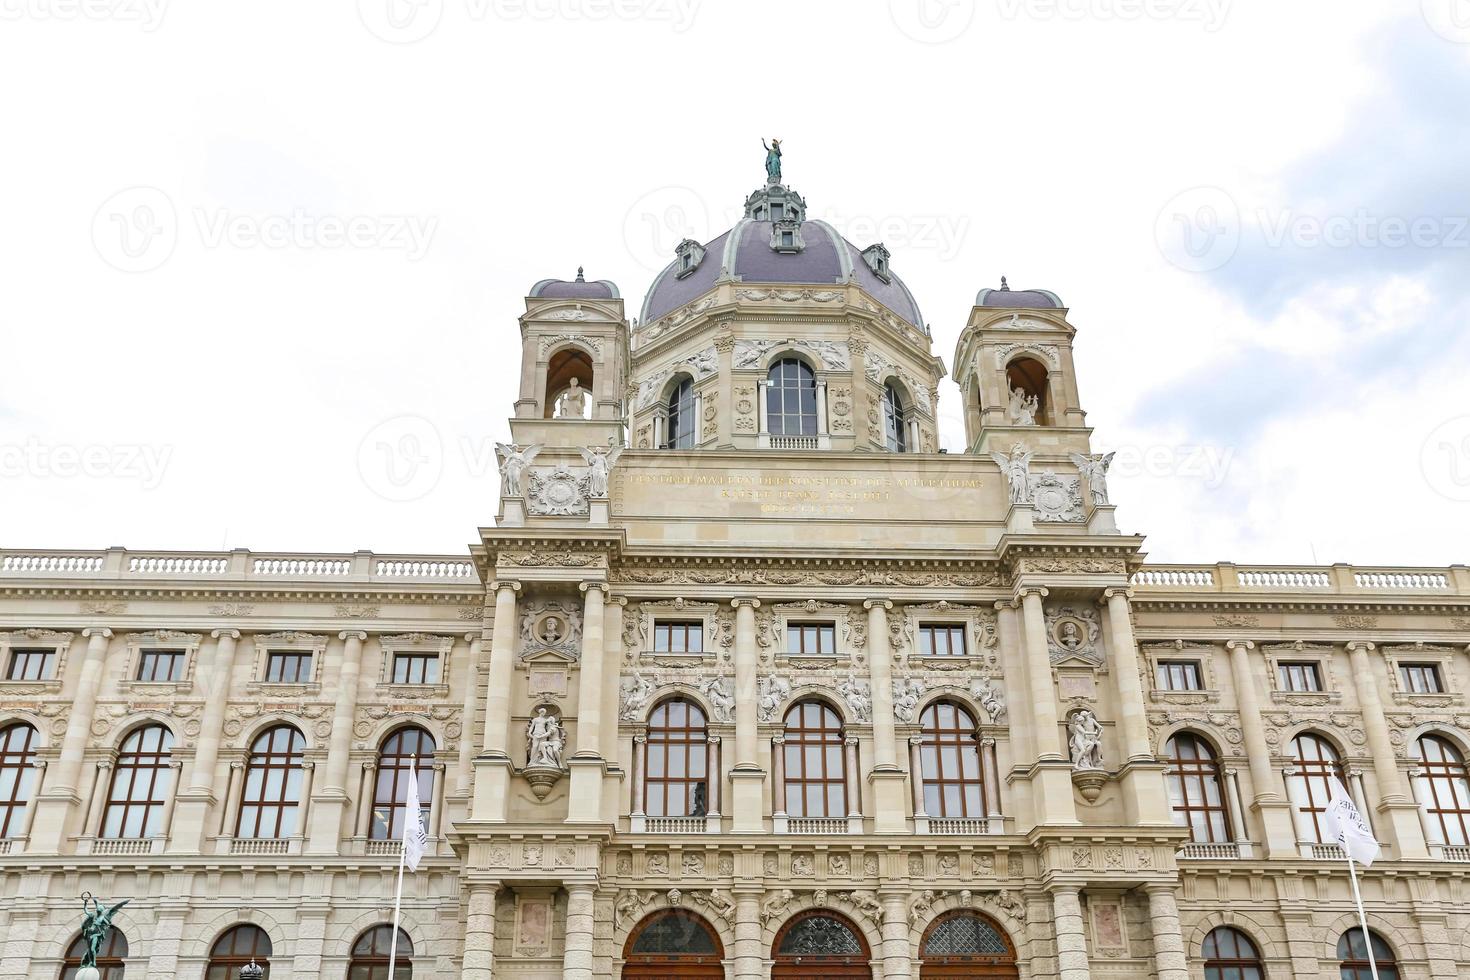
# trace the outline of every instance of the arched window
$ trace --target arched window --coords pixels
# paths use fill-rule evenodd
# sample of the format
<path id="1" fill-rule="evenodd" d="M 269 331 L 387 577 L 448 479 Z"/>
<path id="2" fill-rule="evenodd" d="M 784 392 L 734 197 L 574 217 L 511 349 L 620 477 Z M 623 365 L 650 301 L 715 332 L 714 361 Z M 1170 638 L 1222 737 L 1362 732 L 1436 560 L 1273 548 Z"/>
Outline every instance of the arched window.
<path id="1" fill-rule="evenodd" d="M 1049 424 L 1049 409 L 1047 396 L 1048 376 L 1046 368 L 1038 361 L 1029 357 L 1018 357 L 1006 366 L 1007 385 L 1006 399 L 1008 420 L 1013 424 L 1029 424 L 1044 425 Z"/>
<path id="2" fill-rule="evenodd" d="M 847 816 L 846 771 L 844 752 L 844 734 L 840 718 L 833 709 L 818 701 L 806 701 L 794 705 L 785 716 L 783 769 L 784 774 L 785 810 L 787 816 L 813 818 L 840 818 Z"/>
<path id="3" fill-rule="evenodd" d="M 36 730 L 27 723 L 17 723 L 0 730 L 0 839 L 19 836 L 25 829 L 25 812 L 30 799 L 35 777 Z"/>
<path id="4" fill-rule="evenodd" d="M 1263 980 L 1264 973 L 1257 947 L 1245 934 L 1231 927 L 1222 926 L 1214 929 L 1204 939 L 1201 952 L 1205 961 L 1204 968 L 1205 980 Z"/>
<path id="5" fill-rule="evenodd" d="M 845 917 L 824 909 L 815 909 L 794 915 L 780 930 L 773 945 L 774 963 L 771 975 L 774 980 L 799 977 L 810 978 L 870 977 L 869 949 L 861 934 Z"/>
<path id="6" fill-rule="evenodd" d="M 1331 798 L 1333 778 L 1342 780 L 1343 776 L 1338 755 L 1330 743 L 1315 734 L 1303 733 L 1296 736 L 1291 743 L 1293 766 L 1288 787 L 1298 814 L 1298 831 L 1303 840 L 1313 843 L 1328 843 L 1332 841 L 1323 828 L 1323 815 Z"/>
<path id="7" fill-rule="evenodd" d="M 1445 738 L 1435 735 L 1424 735 L 1415 743 L 1415 754 L 1423 769 L 1421 792 L 1422 801 L 1428 816 L 1427 825 L 1432 842 L 1443 845 L 1464 846 L 1470 843 L 1470 784 L 1464 759 L 1459 750 Z"/>
<path id="8" fill-rule="evenodd" d="M 1015 978 L 1019 976 L 1014 948 L 1006 934 L 995 922 L 979 913 L 962 909 L 940 915 L 926 929 L 920 946 L 922 959 L 921 980 L 933 978 Z"/>
<path id="9" fill-rule="evenodd" d="M 666 438 L 664 448 L 673 449 L 687 449 L 695 447 L 698 422 L 696 417 L 695 402 L 692 379 L 683 378 L 670 394 L 667 404 Z"/>
<path id="10" fill-rule="evenodd" d="M 900 453 L 908 451 L 908 422 L 901 398 L 895 386 L 890 383 L 885 385 L 882 399 L 885 440 L 888 451 Z"/>
<path id="11" fill-rule="evenodd" d="M 1177 823 L 1190 827 L 1192 839 L 1197 842 L 1226 842 L 1230 840 L 1230 822 L 1223 794 L 1223 783 L 1215 754 L 1203 739 L 1191 732 L 1180 732 L 1169 739 L 1167 746 L 1166 773 Z"/>
<path id="12" fill-rule="evenodd" d="M 156 836 L 163 832 L 162 821 L 173 773 L 170 766 L 173 736 L 169 729 L 153 723 L 136 729 L 124 739 L 117 758 L 99 834 L 103 838 L 144 838 Z"/>
<path id="13" fill-rule="evenodd" d="M 625 944 L 623 975 L 624 980 L 662 980 L 669 977 L 722 979 L 725 974 L 720 962 L 723 957 L 723 946 L 712 928 L 699 916 L 684 910 L 671 909 L 652 914 L 639 923 Z"/>
<path id="14" fill-rule="evenodd" d="M 594 373 L 591 357 L 583 350 L 574 347 L 570 347 L 554 353 L 548 362 L 546 381 L 546 401 L 544 418 L 561 417 L 586 418 L 586 406 L 591 400 L 590 390 L 593 386 Z M 570 391 L 574 378 L 582 395 L 582 407 L 575 411 L 568 411 L 572 406 L 562 398 Z"/>
<path id="15" fill-rule="evenodd" d="M 928 816 L 947 818 L 980 818 L 986 815 L 979 743 L 975 718 L 963 708 L 949 702 L 942 701 L 927 706 L 920 717 L 922 743 L 920 751 L 925 811 Z"/>
<path id="16" fill-rule="evenodd" d="M 241 968 L 253 962 L 264 970 L 263 979 L 268 980 L 270 973 L 269 958 L 272 952 L 272 943 L 264 930 L 254 924 L 243 924 L 234 927 L 222 934 L 212 947 L 205 980 L 239 980 Z"/>
<path id="17" fill-rule="evenodd" d="M 351 959 L 346 980 L 389 980 L 388 966 L 393 935 L 392 925 L 383 924 L 372 927 L 359 936 L 352 948 Z M 413 947 L 407 933 L 399 928 L 393 980 L 411 980 Z"/>
<path id="18" fill-rule="evenodd" d="M 101 980 L 124 980 L 125 959 L 129 953 L 127 938 L 121 930 L 114 926 L 100 947 L 96 963 Z M 68 948 L 59 980 L 75 980 L 88 949 L 86 941 L 79 935 Z"/>
<path id="19" fill-rule="evenodd" d="M 1340 962 L 1340 980 L 1373 980 L 1372 968 L 1376 967 L 1378 980 L 1398 980 L 1399 974 L 1392 949 L 1378 934 L 1370 930 L 1368 934 L 1373 956 L 1373 965 L 1369 963 L 1368 952 L 1361 928 L 1355 927 L 1344 932 L 1337 945 L 1337 956 Z"/>
<path id="20" fill-rule="evenodd" d="M 300 732 L 290 725 L 278 725 L 263 732 L 253 742 L 246 772 L 236 836 L 242 838 L 282 839 L 296 835 L 302 787 L 305 741 Z"/>
<path id="21" fill-rule="evenodd" d="M 701 708 L 680 698 L 661 703 L 651 714 L 647 733 L 644 802 L 645 813 L 649 816 L 701 816 L 706 814 L 708 805 L 707 744 L 707 720 Z"/>
<path id="22" fill-rule="evenodd" d="M 767 429 L 771 435 L 798 436 L 813 436 L 817 434 L 816 397 L 816 380 L 812 369 L 800 359 L 784 358 L 773 364 L 768 373 L 767 404 Z"/>
<path id="23" fill-rule="evenodd" d="M 407 806 L 407 797 L 411 767 L 416 768 L 420 805 L 428 806 L 433 797 L 433 756 L 436 746 L 433 737 L 422 728 L 407 727 L 395 731 L 383 741 L 379 753 L 370 838 L 376 840 L 402 840 Z"/>

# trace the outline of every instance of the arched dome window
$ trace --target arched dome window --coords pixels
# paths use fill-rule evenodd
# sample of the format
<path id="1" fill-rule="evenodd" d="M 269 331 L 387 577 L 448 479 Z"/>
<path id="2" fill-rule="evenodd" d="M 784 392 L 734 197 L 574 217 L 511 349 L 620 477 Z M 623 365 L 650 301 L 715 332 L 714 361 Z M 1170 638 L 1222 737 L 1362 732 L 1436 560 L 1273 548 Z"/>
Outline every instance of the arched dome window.
<path id="1" fill-rule="evenodd" d="M 433 756 L 436 747 L 433 737 L 420 727 L 406 727 L 393 732 L 383 742 L 379 752 L 373 811 L 369 837 L 375 840 L 402 840 L 407 809 L 407 797 L 411 770 L 416 772 L 421 807 L 434 799 L 434 781 Z"/>
<path id="2" fill-rule="evenodd" d="M 696 401 L 692 379 L 684 377 L 670 393 L 667 403 L 666 437 L 663 448 L 672 449 L 691 449 L 696 445 L 698 421 L 696 414 Z"/>
<path id="3" fill-rule="evenodd" d="M 900 394 L 892 382 L 885 385 L 882 399 L 884 431 L 886 448 L 891 452 L 901 453 L 909 451 L 908 428 L 909 424 Z"/>
<path id="4" fill-rule="evenodd" d="M 1215 753 L 1204 739 L 1191 732 L 1179 732 L 1167 741 L 1166 776 L 1177 822 L 1190 828 L 1192 840 L 1196 842 L 1227 842 L 1231 839 L 1229 817 L 1223 793 L 1223 782 Z"/>
<path id="5" fill-rule="evenodd" d="M 1203 940 L 1201 952 L 1204 959 L 1204 980 L 1264 980 L 1264 972 L 1257 947 L 1245 934 L 1231 927 L 1222 926 L 1214 929 Z"/>
<path id="6" fill-rule="evenodd" d="M 268 980 L 270 973 L 271 940 L 262 928 L 252 924 L 241 924 L 230 929 L 220 936 L 211 949 L 210 958 L 204 980 L 238 980 L 241 968 L 253 963 L 263 969 L 262 980 Z"/>
<path id="7" fill-rule="evenodd" d="M 869 947 L 859 931 L 845 916 L 825 909 L 813 909 L 796 914 L 782 927 L 773 944 L 773 965 L 771 973 L 772 980 L 785 980 L 789 978 L 871 978 Z"/>
<path id="8" fill-rule="evenodd" d="M 1425 823 L 1431 843 L 1453 846 L 1465 846 L 1470 843 L 1470 782 L 1464 757 L 1456 747 L 1443 737 L 1431 734 L 1422 736 L 1415 742 L 1415 755 L 1420 764 L 1422 774 L 1417 776 L 1416 791 L 1427 817 Z"/>
<path id="9" fill-rule="evenodd" d="M 278 725 L 261 733 L 253 742 L 246 772 L 237 827 L 237 838 L 283 839 L 296 835 L 303 782 L 305 741 L 300 732 L 290 725 Z"/>
<path id="10" fill-rule="evenodd" d="M 30 724 L 16 723 L 0 730 L 0 839 L 21 836 L 25 831 L 25 815 L 35 781 L 36 731 Z"/>
<path id="11" fill-rule="evenodd" d="M 118 754 L 100 830 L 99 837 L 133 839 L 154 837 L 164 832 L 163 816 L 172 782 L 171 753 L 174 735 L 165 726 L 154 724 L 135 729 L 123 742 Z"/>
<path id="12" fill-rule="evenodd" d="M 1320 736 L 1310 733 L 1296 735 L 1291 744 L 1293 767 L 1288 776 L 1288 789 L 1297 817 L 1297 826 L 1300 839 L 1310 843 L 1328 843 L 1332 839 L 1324 832 L 1323 819 L 1327 805 L 1331 798 L 1333 778 L 1342 781 L 1343 775 L 1338 755 L 1332 745 Z"/>
<path id="13" fill-rule="evenodd" d="M 768 373 L 767 398 L 767 430 L 772 436 L 814 436 L 818 434 L 816 377 L 813 370 L 804 362 L 796 358 L 784 358 L 773 364 Z"/>

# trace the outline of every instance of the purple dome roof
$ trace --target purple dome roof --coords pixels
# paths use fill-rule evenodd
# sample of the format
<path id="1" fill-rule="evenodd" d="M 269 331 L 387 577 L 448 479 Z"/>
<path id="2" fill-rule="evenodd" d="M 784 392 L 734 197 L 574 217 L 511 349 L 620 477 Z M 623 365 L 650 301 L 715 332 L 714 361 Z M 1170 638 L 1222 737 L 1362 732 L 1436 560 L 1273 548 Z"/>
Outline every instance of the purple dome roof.
<path id="1" fill-rule="evenodd" d="M 706 254 L 697 267 L 682 279 L 677 277 L 677 260 L 664 269 L 654 281 L 644 301 L 640 317 L 644 323 L 660 318 L 711 290 L 718 279 L 732 276 L 742 282 L 811 285 L 832 285 L 854 281 L 893 313 L 928 334 L 914 297 L 900 279 L 890 271 L 887 282 L 877 276 L 862 257 L 861 250 L 843 238 L 826 221 L 802 220 L 799 231 L 804 246 L 800 252 L 778 252 L 771 247 L 772 221 L 746 218 L 704 246 Z"/>
<path id="2" fill-rule="evenodd" d="M 612 281 L 602 280 L 590 282 L 585 280 L 583 269 L 579 266 L 576 280 L 543 279 L 533 285 L 528 295 L 532 297 L 566 299 L 615 299 L 621 297 L 617 287 Z"/>
<path id="3" fill-rule="evenodd" d="M 1059 296 L 1049 290 L 1011 290 L 1003 276 L 1000 289 L 983 288 L 977 293 L 975 305 L 981 307 L 1011 309 L 1063 309 L 1064 305 Z"/>

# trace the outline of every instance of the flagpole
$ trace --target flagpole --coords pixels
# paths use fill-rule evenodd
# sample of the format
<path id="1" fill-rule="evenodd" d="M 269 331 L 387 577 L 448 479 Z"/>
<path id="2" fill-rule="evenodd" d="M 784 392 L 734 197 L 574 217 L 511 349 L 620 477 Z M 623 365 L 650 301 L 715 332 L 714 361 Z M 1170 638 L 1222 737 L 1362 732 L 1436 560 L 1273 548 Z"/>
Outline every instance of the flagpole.
<path id="1" fill-rule="evenodd" d="M 401 841 L 395 897 L 393 925 L 390 947 L 390 956 L 387 976 L 388 980 L 394 980 L 395 976 L 396 951 L 399 932 L 402 893 L 406 855 L 406 842 Z M 412 756 L 410 767 L 410 780 L 416 784 L 416 756 Z M 406 828 L 409 815 L 405 810 L 404 819 Z M 413 818 L 418 820 L 418 814 L 414 813 Z M 1375 973 L 1374 980 L 1378 980 Z"/>
<path id="2" fill-rule="evenodd" d="M 1379 980 L 1364 908 L 1359 889 L 1353 860 L 1350 852 L 1344 844 L 1343 848 L 1348 865 L 1352 890 L 1360 922 L 1362 939 L 1365 946 L 1373 980 Z"/>

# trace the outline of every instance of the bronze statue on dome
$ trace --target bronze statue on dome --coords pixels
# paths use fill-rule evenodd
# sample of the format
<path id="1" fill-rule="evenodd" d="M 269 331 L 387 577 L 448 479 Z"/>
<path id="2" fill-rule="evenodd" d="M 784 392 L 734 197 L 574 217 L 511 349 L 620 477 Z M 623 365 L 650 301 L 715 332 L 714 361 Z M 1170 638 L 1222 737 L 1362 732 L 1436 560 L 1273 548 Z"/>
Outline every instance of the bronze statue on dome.
<path id="1" fill-rule="evenodd" d="M 769 185 L 780 184 L 782 175 L 781 164 L 782 149 L 780 139 L 773 138 L 768 146 L 763 138 L 761 143 L 767 152 L 765 166 Z"/>

